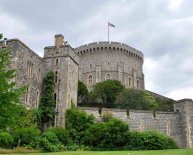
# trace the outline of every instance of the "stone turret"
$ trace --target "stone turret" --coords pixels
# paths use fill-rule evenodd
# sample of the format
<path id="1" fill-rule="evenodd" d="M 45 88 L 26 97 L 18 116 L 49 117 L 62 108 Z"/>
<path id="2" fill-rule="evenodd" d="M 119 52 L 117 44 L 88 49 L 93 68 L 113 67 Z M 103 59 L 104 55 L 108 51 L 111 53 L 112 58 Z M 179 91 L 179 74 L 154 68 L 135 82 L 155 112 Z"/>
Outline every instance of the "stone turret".
<path id="1" fill-rule="evenodd" d="M 59 34 L 55 35 L 55 45 L 58 49 L 61 45 L 64 45 L 64 36 L 62 34 Z"/>

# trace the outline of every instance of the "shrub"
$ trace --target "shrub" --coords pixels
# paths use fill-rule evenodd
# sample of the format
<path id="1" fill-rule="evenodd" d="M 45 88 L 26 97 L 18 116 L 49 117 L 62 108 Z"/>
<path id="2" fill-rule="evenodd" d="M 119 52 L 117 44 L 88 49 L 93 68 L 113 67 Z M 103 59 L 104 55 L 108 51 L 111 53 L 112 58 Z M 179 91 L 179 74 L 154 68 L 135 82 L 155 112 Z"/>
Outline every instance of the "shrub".
<path id="1" fill-rule="evenodd" d="M 55 133 L 51 131 L 49 131 L 45 132 L 42 136 L 42 138 L 40 144 L 40 145 L 43 150 L 47 152 L 54 152 L 63 151 L 64 149 L 64 147 L 60 142 L 58 138 Z"/>
<path id="2" fill-rule="evenodd" d="M 86 132 L 84 140 L 85 144 L 96 148 L 114 148 L 121 147 L 125 146 L 126 142 L 126 136 L 128 129 L 128 124 L 118 119 L 113 118 L 110 121 L 92 125 Z"/>
<path id="3" fill-rule="evenodd" d="M 103 114 L 102 118 L 104 122 L 106 122 L 112 119 L 113 118 L 113 114 L 110 112 L 107 112 L 103 113 Z"/>
<path id="4" fill-rule="evenodd" d="M 128 138 L 127 136 L 128 142 L 128 148 L 134 150 L 155 150 L 170 149 L 174 149 L 178 148 L 174 140 L 168 136 L 157 132 L 155 131 L 147 131 L 145 132 L 128 132 Z"/>
<path id="5" fill-rule="evenodd" d="M 43 133 L 42 138 L 46 138 L 48 141 L 49 142 L 53 144 L 58 144 L 59 142 L 59 140 L 55 133 L 50 131 L 46 131 L 48 132 Z"/>
<path id="6" fill-rule="evenodd" d="M 13 137 L 7 132 L 0 132 L 0 147 L 5 148 L 11 148 L 13 141 Z"/>
<path id="7" fill-rule="evenodd" d="M 13 133 L 14 141 L 14 146 L 26 146 L 30 148 L 38 148 L 39 144 L 40 136 L 40 131 L 38 129 L 32 128 L 23 128 L 15 130 L 14 135 Z"/>
<path id="8" fill-rule="evenodd" d="M 69 135 L 68 131 L 61 127 L 57 127 L 59 128 L 52 128 L 47 131 L 49 131 L 53 132 L 57 137 L 60 142 L 65 145 L 67 145 L 69 142 Z"/>
<path id="9" fill-rule="evenodd" d="M 49 141 L 48 139 L 44 137 L 44 138 L 41 139 L 40 143 L 41 149 L 47 152 L 56 152 L 63 151 L 64 150 L 64 146 L 61 144 L 60 143 L 54 144 L 50 142 Z"/>
<path id="10" fill-rule="evenodd" d="M 94 122 L 95 120 L 93 115 L 87 115 L 86 112 L 82 111 L 75 107 L 72 108 L 67 110 L 66 113 L 66 129 L 68 130 L 70 138 L 71 138 L 72 143 L 80 144 L 83 142 L 81 142 L 85 135 L 85 131 L 90 127 L 90 125 L 94 124 Z"/>

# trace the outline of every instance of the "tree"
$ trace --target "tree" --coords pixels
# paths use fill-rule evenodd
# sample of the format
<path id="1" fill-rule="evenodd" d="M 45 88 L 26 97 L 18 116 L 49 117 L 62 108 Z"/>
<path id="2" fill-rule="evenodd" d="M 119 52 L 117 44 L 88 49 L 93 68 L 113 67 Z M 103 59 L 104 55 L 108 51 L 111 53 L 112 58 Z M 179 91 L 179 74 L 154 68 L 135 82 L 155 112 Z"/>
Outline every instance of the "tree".
<path id="1" fill-rule="evenodd" d="M 66 128 L 68 131 L 72 142 L 78 144 L 80 144 L 85 134 L 86 129 L 88 129 L 93 123 L 94 125 L 95 120 L 93 115 L 89 115 L 84 111 L 79 110 L 77 107 L 72 107 L 72 108 L 67 110 L 65 115 L 66 117 Z"/>
<path id="2" fill-rule="evenodd" d="M 84 101 L 88 96 L 88 90 L 86 86 L 82 81 L 78 81 L 78 102 L 80 103 L 84 102 Z"/>
<path id="3" fill-rule="evenodd" d="M 16 83 L 15 83 L 14 79 L 16 76 L 16 71 L 10 67 L 12 55 L 11 54 L 11 50 L 7 48 L 5 48 L 0 50 L 0 128 L 11 128 L 15 126 L 18 122 L 20 120 L 21 104 L 21 97 L 23 94 L 25 90 L 25 87 L 21 87 L 21 88 L 16 87 Z M 2 34 L 0 37 L 2 38 Z"/>
<path id="4" fill-rule="evenodd" d="M 54 97 L 54 74 L 51 70 L 50 73 L 49 71 L 44 79 L 43 84 L 43 92 L 40 103 L 39 110 L 39 116 L 41 125 L 43 125 L 42 127 L 46 128 L 51 127 L 54 122 L 55 114 L 55 107 L 56 105 Z"/>
<path id="5" fill-rule="evenodd" d="M 115 102 L 119 107 L 129 109 L 146 110 L 154 110 L 156 109 L 158 105 L 153 96 L 152 96 L 147 92 L 145 90 L 133 89 L 124 89 L 117 97 L 116 102 Z"/>
<path id="6" fill-rule="evenodd" d="M 115 100 L 118 94 L 122 92 L 121 91 L 125 88 L 124 87 L 121 83 L 120 81 L 114 80 L 106 80 L 108 81 L 103 81 L 96 84 L 93 90 L 93 95 L 97 101 L 98 98 L 98 100 L 102 100 L 102 106 L 109 107 L 113 107 L 114 105 Z"/>

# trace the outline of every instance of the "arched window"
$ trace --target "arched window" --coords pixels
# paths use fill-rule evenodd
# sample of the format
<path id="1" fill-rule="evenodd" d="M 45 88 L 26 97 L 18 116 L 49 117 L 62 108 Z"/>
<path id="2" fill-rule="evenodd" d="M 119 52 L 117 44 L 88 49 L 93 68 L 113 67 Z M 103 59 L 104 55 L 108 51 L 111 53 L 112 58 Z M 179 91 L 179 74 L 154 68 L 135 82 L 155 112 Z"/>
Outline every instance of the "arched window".
<path id="1" fill-rule="evenodd" d="M 131 84 L 131 77 L 129 77 L 128 80 L 128 85 L 130 88 Z"/>
<path id="2" fill-rule="evenodd" d="M 139 81 L 137 79 L 137 89 L 139 89 Z"/>
<path id="3" fill-rule="evenodd" d="M 92 75 L 89 75 L 88 82 L 89 85 L 92 85 Z"/>
<path id="4" fill-rule="evenodd" d="M 106 75 L 106 80 L 110 80 L 111 79 L 111 75 L 109 74 Z"/>

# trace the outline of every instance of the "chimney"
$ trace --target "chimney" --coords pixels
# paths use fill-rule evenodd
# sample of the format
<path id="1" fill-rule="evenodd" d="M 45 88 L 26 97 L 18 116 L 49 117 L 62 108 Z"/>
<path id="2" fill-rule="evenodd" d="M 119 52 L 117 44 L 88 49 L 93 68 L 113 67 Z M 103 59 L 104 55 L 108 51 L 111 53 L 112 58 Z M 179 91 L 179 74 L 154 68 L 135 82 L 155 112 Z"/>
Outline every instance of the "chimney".
<path id="1" fill-rule="evenodd" d="M 55 45 L 58 49 L 61 45 L 64 45 L 64 36 L 62 34 L 59 34 L 55 35 Z"/>

